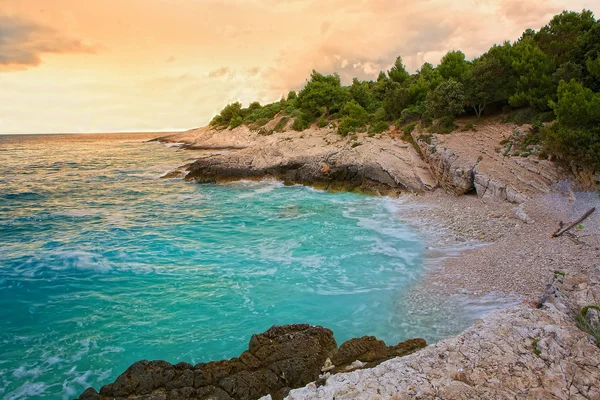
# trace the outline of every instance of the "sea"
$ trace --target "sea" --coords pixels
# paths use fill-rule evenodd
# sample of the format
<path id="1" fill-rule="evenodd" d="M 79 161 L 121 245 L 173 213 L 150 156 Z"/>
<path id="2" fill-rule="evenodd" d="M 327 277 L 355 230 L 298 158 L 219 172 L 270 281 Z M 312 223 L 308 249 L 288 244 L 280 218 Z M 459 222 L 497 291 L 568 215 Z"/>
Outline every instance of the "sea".
<path id="1" fill-rule="evenodd" d="M 338 344 L 353 337 L 373 335 L 390 344 L 418 336 L 434 342 L 453 332 L 439 328 L 452 316 L 440 312 L 436 324 L 407 314 L 403 295 L 423 278 L 425 242 L 401 217 L 410 211 L 395 199 L 347 193 L 331 193 L 269 180 L 200 185 L 177 179 L 161 179 L 164 174 L 205 154 L 147 141 L 157 134 L 84 134 L 80 135 L 0 135 L 0 399 L 74 399 L 90 385 L 97 389 L 113 380 L 135 361 L 156 359 L 193 364 L 238 356 L 247 347 L 250 336 L 277 325 L 300 322 L 332 328 Z"/>

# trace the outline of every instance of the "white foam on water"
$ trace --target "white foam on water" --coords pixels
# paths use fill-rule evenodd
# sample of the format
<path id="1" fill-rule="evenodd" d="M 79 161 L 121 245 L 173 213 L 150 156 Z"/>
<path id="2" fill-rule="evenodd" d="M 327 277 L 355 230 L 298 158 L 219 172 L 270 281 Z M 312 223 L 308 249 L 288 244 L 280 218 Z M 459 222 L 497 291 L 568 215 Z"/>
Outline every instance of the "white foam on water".
<path id="1" fill-rule="evenodd" d="M 284 186 L 283 182 L 274 180 L 263 180 L 258 182 L 254 181 L 239 181 L 242 187 L 255 188 L 252 192 L 240 194 L 238 197 L 241 198 L 251 198 L 260 195 L 268 193 L 276 189 L 280 188 Z"/>
<path id="2" fill-rule="evenodd" d="M 3 400 L 18 400 L 30 397 L 36 396 L 40 396 L 50 387 L 45 384 L 40 382 L 35 383 L 27 382 L 15 390 L 6 394 Z"/>
<path id="3" fill-rule="evenodd" d="M 125 351 L 125 349 L 121 347 L 115 346 L 106 346 L 108 347 L 104 347 L 101 352 L 97 354 L 97 356 L 101 356 L 112 353 L 120 353 Z"/>
<path id="4" fill-rule="evenodd" d="M 20 367 L 13 371 L 12 376 L 18 379 L 25 378 L 32 378 L 34 379 L 40 376 L 42 373 L 41 369 L 37 366 L 32 368 L 29 368 L 25 366 L 20 366 Z"/>
<path id="5" fill-rule="evenodd" d="M 71 250 L 69 251 L 55 251 L 53 254 L 62 260 L 62 265 L 59 269 L 75 268 L 81 270 L 90 270 L 102 273 L 106 273 L 112 270 L 112 268 L 107 261 L 101 256 L 97 254 L 81 250 Z"/>

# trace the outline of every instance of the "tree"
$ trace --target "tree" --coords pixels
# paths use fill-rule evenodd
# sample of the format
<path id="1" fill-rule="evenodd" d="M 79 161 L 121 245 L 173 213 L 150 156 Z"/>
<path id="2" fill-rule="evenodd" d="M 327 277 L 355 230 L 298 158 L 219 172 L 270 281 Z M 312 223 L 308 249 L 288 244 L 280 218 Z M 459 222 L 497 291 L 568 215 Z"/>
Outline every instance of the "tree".
<path id="1" fill-rule="evenodd" d="M 469 67 L 469 63 L 465 60 L 465 54 L 461 51 L 449 51 L 442 59 L 440 64 L 437 69 L 441 75 L 445 80 L 452 79 L 459 82 L 462 81 L 466 74 Z"/>
<path id="2" fill-rule="evenodd" d="M 432 92 L 427 96 L 427 111 L 429 115 L 435 118 L 460 115 L 464 110 L 466 99 L 463 85 L 459 82 L 453 79 L 450 79 L 442 83 Z"/>
<path id="3" fill-rule="evenodd" d="M 367 82 L 362 82 L 358 79 L 354 78 L 351 86 L 349 90 L 352 97 L 355 100 L 365 109 L 369 111 L 374 111 L 377 107 L 377 105 L 373 95 Z"/>
<path id="4" fill-rule="evenodd" d="M 542 111 L 549 109 L 549 101 L 555 99 L 557 83 L 552 76 L 555 70 L 554 60 L 540 49 L 533 39 L 527 38 L 517 43 L 514 47 L 514 55 L 513 68 L 519 77 L 517 81 L 515 93 L 510 97 L 509 102 L 513 107 L 530 106 Z"/>
<path id="5" fill-rule="evenodd" d="M 342 119 L 338 128 L 338 133 L 344 136 L 360 127 L 364 127 L 368 121 L 369 115 L 367 111 L 359 104 L 355 100 L 351 100 L 345 104 L 342 113 L 346 116 Z"/>
<path id="6" fill-rule="evenodd" d="M 543 27 L 539 32 L 535 34 L 535 40 L 541 50 L 553 58 L 557 67 L 566 62 L 573 61 L 576 55 L 578 41 L 581 36 L 592 28 L 596 22 L 592 12 L 588 10 L 584 10 L 580 13 L 571 11 L 564 11 L 560 14 L 554 16 L 550 23 Z"/>
<path id="7" fill-rule="evenodd" d="M 427 85 L 429 90 L 435 89 L 444 79 L 438 70 L 434 68 L 432 64 L 425 62 L 417 72 L 417 78 L 423 80 Z"/>
<path id="8" fill-rule="evenodd" d="M 314 70 L 311 72 L 311 78 L 302 90 L 298 93 L 298 100 L 301 108 L 312 115 L 312 119 L 322 114 L 323 108 L 326 113 L 338 111 L 342 108 L 345 100 L 345 94 L 341 86 L 339 74 L 323 75 Z"/>
<path id="9" fill-rule="evenodd" d="M 401 56 L 398 56 L 395 62 L 393 67 L 388 71 L 388 75 L 391 80 L 400 84 L 407 80 L 411 76 L 406 70 L 402 60 Z"/>
<path id="10" fill-rule="evenodd" d="M 600 93 L 596 93 L 574 80 L 568 82 L 562 81 L 558 86 L 558 102 L 550 102 L 557 118 L 557 123 L 544 131 L 545 141 L 550 151 L 577 165 L 588 168 L 592 171 L 600 169 Z"/>
<path id="11" fill-rule="evenodd" d="M 400 117 L 402 111 L 407 105 L 408 93 L 407 88 L 403 86 L 396 82 L 390 82 L 387 88 L 383 101 L 383 107 L 385 111 L 386 117 L 390 120 L 394 120 Z"/>
<path id="12" fill-rule="evenodd" d="M 473 109 L 479 119 L 487 104 L 501 99 L 500 87 L 501 83 L 501 78 L 504 72 L 501 62 L 493 57 L 487 56 L 474 61 L 465 81 L 466 93 L 466 103 Z"/>

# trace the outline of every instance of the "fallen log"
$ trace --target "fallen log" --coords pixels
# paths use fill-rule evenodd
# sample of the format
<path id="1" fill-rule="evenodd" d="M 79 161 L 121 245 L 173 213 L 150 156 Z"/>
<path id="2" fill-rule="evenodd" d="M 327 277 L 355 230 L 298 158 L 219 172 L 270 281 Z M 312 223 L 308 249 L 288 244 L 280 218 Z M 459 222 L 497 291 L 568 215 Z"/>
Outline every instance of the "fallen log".
<path id="1" fill-rule="evenodd" d="M 562 235 L 585 220 L 590 215 L 595 211 L 595 207 L 594 207 L 589 210 L 581 217 L 577 220 L 562 230 L 559 228 L 560 229 L 551 236 L 553 237 L 558 237 Z"/>

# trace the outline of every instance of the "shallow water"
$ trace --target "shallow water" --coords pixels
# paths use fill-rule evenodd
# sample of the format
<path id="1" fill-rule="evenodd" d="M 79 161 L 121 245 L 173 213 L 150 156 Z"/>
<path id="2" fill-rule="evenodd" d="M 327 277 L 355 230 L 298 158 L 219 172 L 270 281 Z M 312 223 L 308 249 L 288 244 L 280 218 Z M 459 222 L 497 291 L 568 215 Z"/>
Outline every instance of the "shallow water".
<path id="1" fill-rule="evenodd" d="M 338 344 L 352 337 L 374 335 L 391 344 L 416 336 L 435 341 L 449 332 L 438 327 L 449 314 L 421 320 L 403 310 L 403 293 L 423 275 L 423 243 L 417 234 L 398 218 L 403 206 L 391 199 L 322 192 L 299 186 L 286 187 L 276 182 L 241 182 L 224 185 L 200 185 L 159 178 L 163 173 L 185 162 L 193 154 L 158 144 L 143 143 L 144 135 L 72 135 L 68 136 L 0 136 L 0 398 L 72 398 L 89 386 L 98 387 L 115 379 L 130 364 L 141 359 L 161 359 L 194 363 L 236 356 L 246 348 L 250 336 L 275 324 L 300 323 L 320 324 L 333 329 Z"/>

